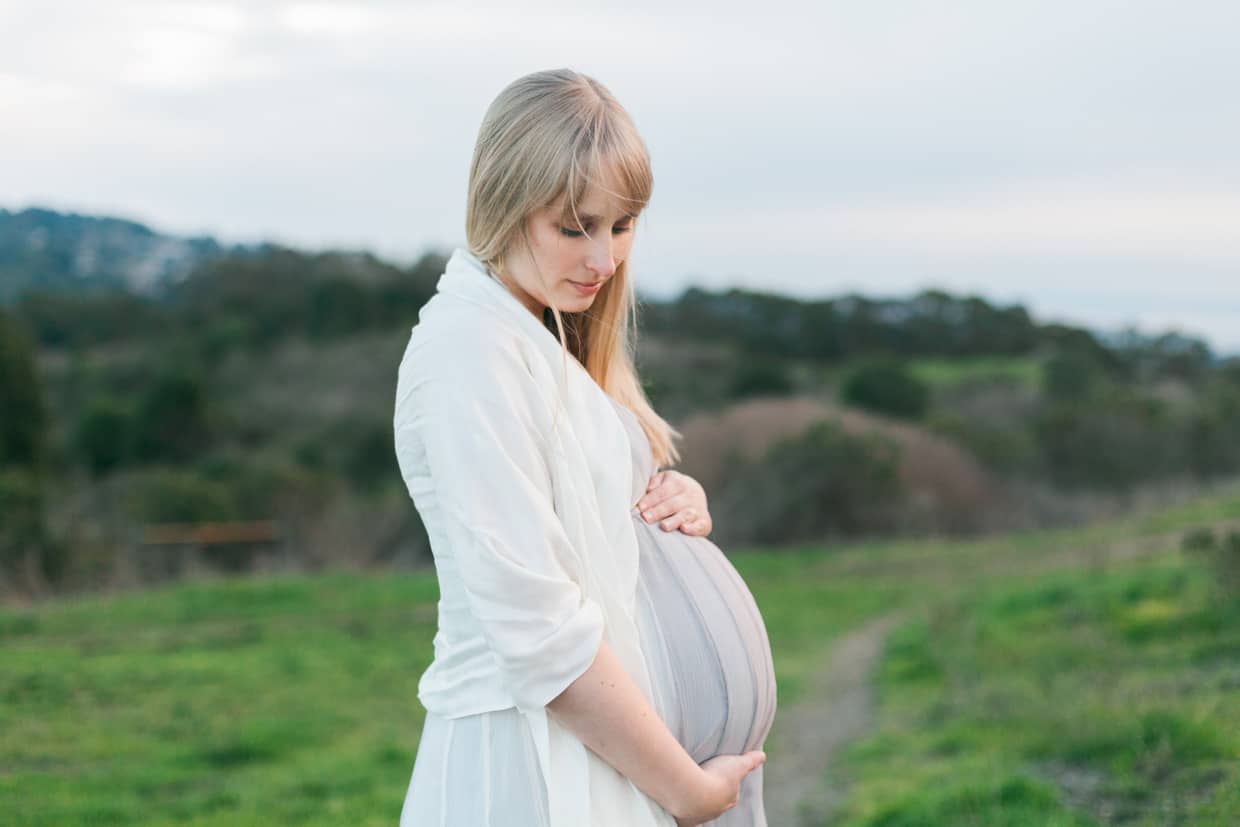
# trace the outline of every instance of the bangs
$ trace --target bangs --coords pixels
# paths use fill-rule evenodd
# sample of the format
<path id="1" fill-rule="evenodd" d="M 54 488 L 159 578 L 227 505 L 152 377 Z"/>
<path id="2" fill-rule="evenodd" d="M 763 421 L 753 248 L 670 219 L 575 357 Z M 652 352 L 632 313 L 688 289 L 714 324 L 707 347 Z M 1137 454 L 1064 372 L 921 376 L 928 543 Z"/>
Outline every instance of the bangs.
<path id="1" fill-rule="evenodd" d="M 580 144 L 573 153 L 563 191 L 566 196 L 563 200 L 560 218 L 562 223 L 576 225 L 576 209 L 591 188 L 596 188 L 605 194 L 618 211 L 636 217 L 645 209 L 651 197 L 653 182 L 649 157 L 644 145 L 628 124 L 616 124 L 605 118 L 598 130 L 583 130 Z M 594 140 L 590 140 L 589 131 L 594 132 Z"/>

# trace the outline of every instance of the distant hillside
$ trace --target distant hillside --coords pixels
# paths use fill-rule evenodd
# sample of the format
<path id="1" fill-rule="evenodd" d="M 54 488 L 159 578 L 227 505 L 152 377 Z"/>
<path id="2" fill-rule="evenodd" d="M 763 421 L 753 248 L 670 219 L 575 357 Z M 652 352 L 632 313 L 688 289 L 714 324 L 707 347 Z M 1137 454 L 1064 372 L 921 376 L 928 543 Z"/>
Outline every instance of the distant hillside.
<path id="1" fill-rule="evenodd" d="M 200 263 L 226 255 L 259 251 L 267 245 L 222 245 L 210 237 L 185 238 L 162 234 L 138 222 L 114 217 L 98 217 L 34 207 L 15 212 L 0 208 L 0 303 L 10 303 L 28 288 L 91 292 L 119 288 L 145 295 L 159 295 L 167 286 L 180 282 Z"/>

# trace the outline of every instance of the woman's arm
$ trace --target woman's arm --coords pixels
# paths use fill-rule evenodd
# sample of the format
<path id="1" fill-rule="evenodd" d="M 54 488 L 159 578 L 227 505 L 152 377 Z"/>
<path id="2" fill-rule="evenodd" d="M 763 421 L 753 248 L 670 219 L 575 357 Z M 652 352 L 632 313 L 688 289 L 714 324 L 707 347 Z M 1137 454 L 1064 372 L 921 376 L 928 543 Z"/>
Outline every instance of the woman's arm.
<path id="1" fill-rule="evenodd" d="M 675 818 L 682 827 L 711 820 L 737 804 L 741 779 L 765 760 L 765 755 L 757 750 L 741 756 L 722 756 L 699 766 L 678 742 L 621 665 L 605 640 L 590 667 L 548 704 L 548 709 L 583 742 Z"/>

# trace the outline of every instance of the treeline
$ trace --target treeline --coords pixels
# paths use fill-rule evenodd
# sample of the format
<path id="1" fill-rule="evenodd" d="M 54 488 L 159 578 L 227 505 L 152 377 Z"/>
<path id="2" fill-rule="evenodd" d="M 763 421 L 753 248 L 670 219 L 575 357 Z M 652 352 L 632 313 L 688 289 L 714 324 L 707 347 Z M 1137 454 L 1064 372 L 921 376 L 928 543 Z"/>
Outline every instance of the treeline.
<path id="1" fill-rule="evenodd" d="M 340 551 L 373 563 L 425 539 L 395 468 L 390 429 L 391 382 L 409 328 L 434 290 L 446 257 L 432 253 L 404 268 L 363 253 L 309 253 L 269 246 L 254 252 L 205 258 L 185 279 L 152 294 L 26 290 L 0 317 L 0 575 L 11 582 L 87 580 L 118 555 L 143 523 L 278 518 L 299 529 L 298 552 L 321 561 Z M 1209 479 L 1240 471 L 1240 365 L 1216 358 L 1202 342 L 1176 335 L 1103 339 L 1084 329 L 1035 322 L 1024 308 L 928 291 L 904 300 L 851 296 L 807 302 L 743 289 L 714 293 L 694 288 L 669 302 L 640 300 L 641 341 L 664 349 L 639 367 L 657 409 L 672 420 L 755 395 L 829 394 L 848 405 L 952 439 L 1001 478 L 1030 480 L 1073 490 L 1118 490 L 1177 475 Z M 824 424 L 782 442 L 755 461 L 737 466 L 731 482 L 717 491 L 720 542 L 780 542 L 890 531 L 894 528 L 964 530 L 982 525 L 967 514 L 903 514 L 909 498 L 899 470 L 916 448 Z M 929 357 L 963 361 L 993 357 L 1030 364 L 1034 379 L 939 385 L 917 374 L 916 363 Z"/>
<path id="2" fill-rule="evenodd" d="M 757 359 L 835 361 L 875 354 L 922 358 L 927 357 L 1026 356 L 1049 352 L 1067 352 L 1080 355 L 1110 375 L 1133 381 L 1150 381 L 1166 377 L 1199 378 L 1209 373 L 1217 361 L 1205 342 L 1176 334 L 1148 337 L 1130 332 L 1106 343 L 1086 329 L 1056 323 L 1038 324 L 1022 305 L 998 306 L 977 297 L 956 297 L 937 290 L 924 291 L 909 299 L 874 299 L 858 296 L 807 301 L 742 289 L 713 292 L 691 287 L 673 302 L 648 304 L 642 312 L 643 329 L 653 334 L 679 341 L 732 343 Z"/>
<path id="3" fill-rule="evenodd" d="M 282 247 L 269 247 L 259 253 L 210 259 L 198 266 L 188 277 L 150 297 L 125 290 L 78 292 L 39 289 L 25 291 L 15 303 L 12 312 L 26 324 L 39 346 L 61 349 L 191 337 L 208 353 L 265 347 L 286 337 L 303 336 L 320 341 L 368 330 L 409 324 L 422 304 L 431 296 L 446 259 L 430 253 L 407 269 L 388 264 L 368 254 L 325 253 L 308 254 Z"/>

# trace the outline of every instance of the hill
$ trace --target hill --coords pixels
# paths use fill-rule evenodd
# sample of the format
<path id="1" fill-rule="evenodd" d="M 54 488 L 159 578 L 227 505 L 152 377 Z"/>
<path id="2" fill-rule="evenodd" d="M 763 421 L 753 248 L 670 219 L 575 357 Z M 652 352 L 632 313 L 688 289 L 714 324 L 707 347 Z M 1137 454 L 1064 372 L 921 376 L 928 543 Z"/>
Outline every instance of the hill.
<path id="1" fill-rule="evenodd" d="M 201 263 L 225 255 L 243 255 L 263 246 L 223 245 L 208 236 L 186 238 L 160 233 L 141 223 L 123 218 L 65 213 L 33 206 L 19 211 L 0 210 L 0 304 L 11 302 L 24 292 L 32 289 L 86 292 L 121 290 L 156 296 L 170 285 L 181 281 Z"/>

